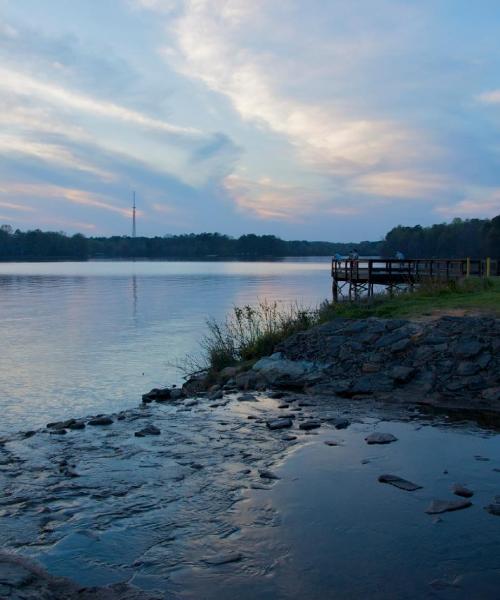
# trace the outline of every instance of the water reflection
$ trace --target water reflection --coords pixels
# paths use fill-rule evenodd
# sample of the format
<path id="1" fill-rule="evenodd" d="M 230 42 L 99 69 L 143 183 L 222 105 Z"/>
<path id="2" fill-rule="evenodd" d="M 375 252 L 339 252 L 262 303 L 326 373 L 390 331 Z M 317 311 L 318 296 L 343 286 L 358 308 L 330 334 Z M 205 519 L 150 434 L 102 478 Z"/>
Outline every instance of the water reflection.
<path id="1" fill-rule="evenodd" d="M 189 353 L 196 351 L 208 317 L 222 319 L 234 304 L 254 303 L 263 298 L 291 302 L 297 299 L 306 304 L 316 304 L 328 295 L 330 283 L 327 260 L 237 263 L 209 262 L 174 263 L 170 262 L 0 263 L 0 338 L 3 348 L 0 366 L 0 431 L 38 426 L 56 418 L 78 414 L 105 412 L 135 405 L 144 389 L 179 381 L 181 374 L 172 366 Z"/>

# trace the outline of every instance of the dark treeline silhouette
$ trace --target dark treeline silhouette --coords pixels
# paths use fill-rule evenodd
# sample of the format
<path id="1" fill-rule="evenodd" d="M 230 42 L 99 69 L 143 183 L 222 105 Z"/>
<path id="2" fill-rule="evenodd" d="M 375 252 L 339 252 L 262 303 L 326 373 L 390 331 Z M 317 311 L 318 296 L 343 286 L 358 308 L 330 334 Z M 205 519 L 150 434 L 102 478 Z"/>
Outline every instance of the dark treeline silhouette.
<path id="1" fill-rule="evenodd" d="M 272 235 L 246 235 L 236 238 L 216 233 L 189 234 L 172 236 L 131 238 L 126 236 L 96 237 L 88 238 L 80 234 L 68 236 L 61 232 L 15 231 L 8 225 L 0 226 L 0 260 L 45 260 L 56 259 L 85 260 L 91 258 L 115 259 L 128 258 L 147 258 L 151 259 L 170 258 L 186 259 L 284 257 L 346 255 L 355 248 L 360 256 L 382 256 L 393 257 L 398 250 L 408 258 L 500 257 L 500 215 L 492 219 L 455 220 L 449 224 L 441 224 L 428 227 L 409 227 L 399 226 L 391 230 L 381 242 L 340 243 L 297 241 L 284 241 Z"/>
<path id="2" fill-rule="evenodd" d="M 389 232 L 381 246 L 381 256 L 394 256 L 397 251 L 402 252 L 407 258 L 480 258 L 489 257 L 500 258 L 500 214 L 492 219 L 472 219 L 468 220 L 454 219 L 450 224 L 438 224 L 427 227 L 418 226 L 412 227 L 397 226 Z"/>

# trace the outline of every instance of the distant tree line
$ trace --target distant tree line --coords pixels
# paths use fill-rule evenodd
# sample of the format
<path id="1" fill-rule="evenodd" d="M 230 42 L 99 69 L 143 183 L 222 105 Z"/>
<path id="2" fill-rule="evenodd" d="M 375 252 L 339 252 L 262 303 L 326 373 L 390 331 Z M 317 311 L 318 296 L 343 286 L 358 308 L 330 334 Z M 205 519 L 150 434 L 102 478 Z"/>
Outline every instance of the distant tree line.
<path id="1" fill-rule="evenodd" d="M 467 220 L 455 219 L 451 224 L 440 224 L 427 227 L 418 226 L 410 227 L 399 226 L 392 229 L 381 242 L 342 243 L 298 241 L 286 241 L 272 235 L 258 235 L 250 234 L 235 238 L 217 233 L 188 234 L 182 235 L 132 238 L 127 236 L 97 237 L 86 237 L 81 234 L 68 236 L 61 232 L 15 231 L 8 225 L 0 226 L 0 260 L 49 260 L 54 259 L 85 260 L 91 258 L 115 259 L 126 258 L 147 258 L 151 259 L 172 258 L 182 259 L 233 258 L 249 259 L 265 257 L 276 258 L 285 257 L 346 255 L 355 248 L 360 256 L 394 256 L 398 250 L 409 258 L 495 257 L 500 258 L 500 215 L 490 220 L 471 219 Z"/>
<path id="2" fill-rule="evenodd" d="M 300 256 L 330 256 L 336 253 L 346 254 L 355 247 L 360 254 L 377 256 L 381 242 L 364 242 L 357 244 L 298 241 L 285 241 L 271 235 L 259 235 L 250 234 L 235 238 L 217 233 L 190 234 L 159 237 L 139 237 L 133 238 L 125 236 L 99 237 L 91 237 L 87 238 L 80 234 L 69 237 L 63 233 L 35 231 L 22 232 L 10 230 L 9 226 L 1 226 L 0 231 L 0 260 L 61 259 L 84 260 L 90 258 L 117 259 L 124 258 L 147 258 L 151 259 L 170 258 L 202 259 L 211 258 L 246 258 Z"/>
<path id="3" fill-rule="evenodd" d="M 397 251 L 402 252 L 407 258 L 480 258 L 489 257 L 500 258 L 500 214 L 490 220 L 486 219 L 472 219 L 468 220 L 454 219 L 450 224 L 438 224 L 427 227 L 418 226 L 412 227 L 399 226 L 392 229 L 386 236 L 380 250 L 382 256 L 394 256 Z"/>

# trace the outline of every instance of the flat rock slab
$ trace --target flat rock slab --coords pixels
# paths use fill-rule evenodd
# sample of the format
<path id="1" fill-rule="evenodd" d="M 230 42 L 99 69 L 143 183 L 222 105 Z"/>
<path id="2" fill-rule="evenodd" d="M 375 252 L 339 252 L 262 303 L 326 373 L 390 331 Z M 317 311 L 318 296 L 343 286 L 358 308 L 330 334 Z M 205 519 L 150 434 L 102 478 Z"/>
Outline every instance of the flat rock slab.
<path id="1" fill-rule="evenodd" d="M 293 422 L 291 418 L 285 417 L 287 418 L 277 418 L 266 422 L 267 427 L 272 430 L 277 430 L 286 428 L 290 428 L 292 426 Z"/>
<path id="2" fill-rule="evenodd" d="M 419 485 L 404 479 L 395 475 L 385 474 L 378 477 L 378 481 L 382 483 L 386 483 L 394 486 L 400 489 L 407 491 L 414 491 L 423 488 Z"/>
<path id="3" fill-rule="evenodd" d="M 256 402 L 258 401 L 255 395 L 248 393 L 244 394 L 243 394 L 238 397 L 238 401 L 245 402 Z"/>
<path id="4" fill-rule="evenodd" d="M 218 565 L 222 565 L 230 563 L 239 562 L 243 557 L 241 553 L 235 552 L 229 552 L 227 553 L 223 553 L 210 557 L 204 559 L 205 563 L 216 566 Z"/>
<path id="5" fill-rule="evenodd" d="M 460 484 L 457 483 L 452 486 L 452 490 L 454 494 L 461 497 L 468 498 L 472 497 L 474 494 L 474 492 L 466 487 Z"/>
<path id="6" fill-rule="evenodd" d="M 388 444 L 397 441 L 398 437 L 397 439 L 393 434 L 388 433 L 384 433 L 374 432 L 365 438 L 366 443 L 370 445 L 375 444 Z"/>
<path id="7" fill-rule="evenodd" d="M 321 422 L 317 420 L 310 420 L 302 423 L 299 425 L 299 429 L 307 431 L 321 427 Z"/>
<path id="8" fill-rule="evenodd" d="M 425 512 L 428 514 L 437 514 L 459 510 L 467 508 L 473 505 L 471 502 L 467 500 L 445 501 L 447 500 L 433 500 L 428 507 Z"/>

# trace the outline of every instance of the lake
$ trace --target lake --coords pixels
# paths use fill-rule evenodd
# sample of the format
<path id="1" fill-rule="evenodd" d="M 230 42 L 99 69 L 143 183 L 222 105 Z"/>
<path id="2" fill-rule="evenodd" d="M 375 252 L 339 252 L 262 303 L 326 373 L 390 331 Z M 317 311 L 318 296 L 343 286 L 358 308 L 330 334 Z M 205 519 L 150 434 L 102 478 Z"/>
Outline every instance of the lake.
<path id="1" fill-rule="evenodd" d="M 89 261 L 85 262 L 0 263 L 0 338 L 2 345 L 0 368 L 0 433 L 43 426 L 50 420 L 118 410 L 138 405 L 141 394 L 153 387 L 182 382 L 182 374 L 176 366 L 188 354 L 197 352 L 209 318 L 223 319 L 234 305 L 253 304 L 262 299 L 313 306 L 331 295 L 330 260 L 326 257 L 263 262 Z"/>

